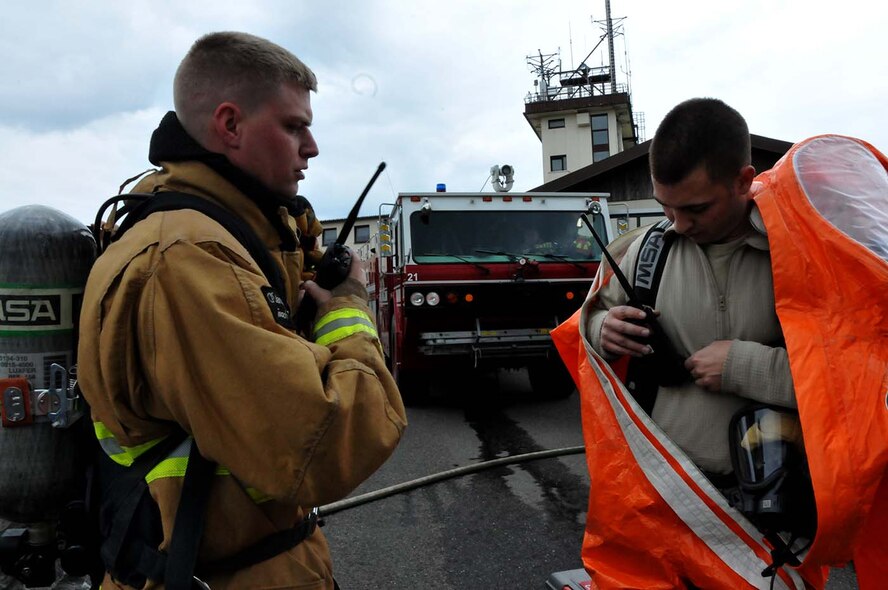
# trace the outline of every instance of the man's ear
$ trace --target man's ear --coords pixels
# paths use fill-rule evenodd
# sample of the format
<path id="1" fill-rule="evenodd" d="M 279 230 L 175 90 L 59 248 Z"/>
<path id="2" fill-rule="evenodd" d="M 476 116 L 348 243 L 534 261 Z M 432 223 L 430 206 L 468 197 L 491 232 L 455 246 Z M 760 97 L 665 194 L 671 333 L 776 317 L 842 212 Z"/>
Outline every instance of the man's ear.
<path id="1" fill-rule="evenodd" d="M 749 192 L 753 181 L 756 175 L 755 168 L 751 165 L 745 165 L 740 171 L 735 181 L 735 188 L 738 192 L 738 194 L 744 195 Z"/>
<path id="2" fill-rule="evenodd" d="M 239 147 L 241 140 L 241 123 L 243 119 L 242 112 L 239 106 L 231 102 L 223 102 L 218 105 L 213 113 L 213 129 L 217 138 L 225 147 L 235 149 Z"/>

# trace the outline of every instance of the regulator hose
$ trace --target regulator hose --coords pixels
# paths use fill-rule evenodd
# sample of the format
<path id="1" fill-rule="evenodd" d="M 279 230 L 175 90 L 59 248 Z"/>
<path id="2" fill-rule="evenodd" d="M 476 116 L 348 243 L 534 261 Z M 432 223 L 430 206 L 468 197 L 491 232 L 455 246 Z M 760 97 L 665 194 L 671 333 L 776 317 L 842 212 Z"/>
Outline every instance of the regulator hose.
<path id="1" fill-rule="evenodd" d="M 412 490 L 430 484 L 500 466 L 541 459 L 584 453 L 584 446 L 575 446 L 534 452 L 488 460 L 463 466 L 429 475 L 332 503 L 319 507 L 318 512 L 319 517 L 327 516 L 345 510 Z"/>

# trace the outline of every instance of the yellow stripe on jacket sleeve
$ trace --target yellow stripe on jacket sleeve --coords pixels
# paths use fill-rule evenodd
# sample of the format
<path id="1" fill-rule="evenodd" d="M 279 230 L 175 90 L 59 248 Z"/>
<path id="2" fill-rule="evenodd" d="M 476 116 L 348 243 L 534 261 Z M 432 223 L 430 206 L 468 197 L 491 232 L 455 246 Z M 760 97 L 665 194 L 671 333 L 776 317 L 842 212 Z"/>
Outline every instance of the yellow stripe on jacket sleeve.
<path id="1" fill-rule="evenodd" d="M 163 438 L 156 439 L 134 447 L 124 447 L 118 443 L 108 428 L 101 422 L 93 422 L 96 437 L 103 451 L 115 462 L 125 467 L 130 467 L 139 456 L 160 442 Z M 187 471 L 193 438 L 188 436 L 172 451 L 155 465 L 145 476 L 145 481 L 149 484 L 159 479 L 168 478 L 183 478 Z M 245 491 L 257 505 L 271 500 L 271 497 L 254 488 L 245 487 Z M 216 476 L 232 476 L 230 470 L 222 466 L 217 465 L 214 471 Z"/>
<path id="2" fill-rule="evenodd" d="M 321 317 L 315 325 L 314 334 L 316 343 L 322 345 L 328 345 L 357 333 L 366 333 L 378 339 L 376 328 L 368 315 L 359 309 L 349 308 L 333 310 Z"/>
<path id="3" fill-rule="evenodd" d="M 162 441 L 164 438 L 158 438 L 139 445 L 129 447 L 120 445 L 109 429 L 102 422 L 98 421 L 93 423 L 95 435 L 103 451 L 117 464 L 127 467 L 131 466 L 137 458 Z"/>

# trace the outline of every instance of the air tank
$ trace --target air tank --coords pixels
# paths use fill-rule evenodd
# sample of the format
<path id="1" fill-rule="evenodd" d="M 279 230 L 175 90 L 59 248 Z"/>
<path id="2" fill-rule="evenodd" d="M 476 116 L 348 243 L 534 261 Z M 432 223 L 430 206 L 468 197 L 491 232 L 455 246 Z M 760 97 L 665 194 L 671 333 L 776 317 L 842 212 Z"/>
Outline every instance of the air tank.
<path id="1" fill-rule="evenodd" d="M 20 523 L 34 523 L 58 518 L 69 495 L 77 483 L 81 470 L 78 441 L 85 431 L 87 416 L 66 427 L 53 426 L 48 416 L 22 420 L 21 397 L 15 399 L 16 388 L 9 392 L 10 379 L 25 380 L 36 393 L 30 396 L 29 406 L 46 408 L 45 399 L 36 401 L 40 391 L 56 387 L 59 392 L 67 389 L 76 363 L 77 331 L 80 307 L 86 279 L 96 255 L 95 242 L 88 228 L 67 214 L 43 205 L 27 205 L 0 214 L 0 380 L 4 380 L 0 392 L 4 418 L 0 432 L 0 518 Z"/>

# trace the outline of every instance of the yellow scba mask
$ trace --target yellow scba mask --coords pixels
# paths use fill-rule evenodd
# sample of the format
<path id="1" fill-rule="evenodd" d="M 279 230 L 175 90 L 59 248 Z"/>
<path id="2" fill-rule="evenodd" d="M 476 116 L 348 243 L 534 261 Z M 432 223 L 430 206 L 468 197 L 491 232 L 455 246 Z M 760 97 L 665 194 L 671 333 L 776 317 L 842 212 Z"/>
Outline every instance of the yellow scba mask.
<path id="1" fill-rule="evenodd" d="M 752 424 L 743 436 L 739 444 L 745 450 L 751 453 L 757 448 L 765 444 L 782 441 L 791 442 L 801 449 L 803 448 L 803 442 L 800 422 L 796 416 L 783 412 L 765 409 L 755 415 L 760 418 Z"/>
<path id="2" fill-rule="evenodd" d="M 733 464 L 741 494 L 740 510 L 765 532 L 789 532 L 796 536 L 811 538 L 816 528 L 816 514 L 799 418 L 795 411 L 762 405 L 754 405 L 740 411 L 732 420 L 729 433 Z"/>

